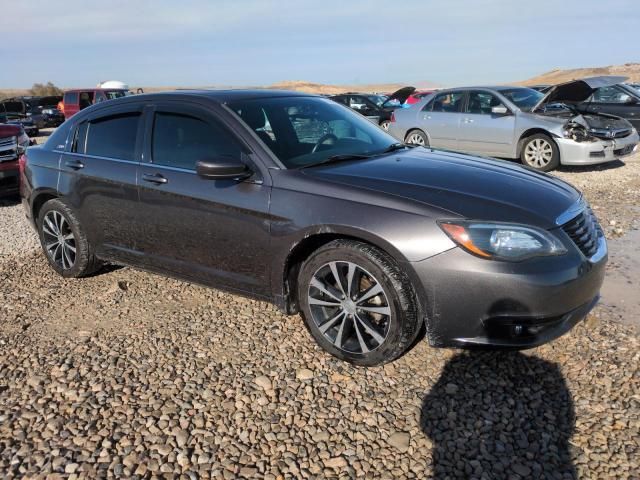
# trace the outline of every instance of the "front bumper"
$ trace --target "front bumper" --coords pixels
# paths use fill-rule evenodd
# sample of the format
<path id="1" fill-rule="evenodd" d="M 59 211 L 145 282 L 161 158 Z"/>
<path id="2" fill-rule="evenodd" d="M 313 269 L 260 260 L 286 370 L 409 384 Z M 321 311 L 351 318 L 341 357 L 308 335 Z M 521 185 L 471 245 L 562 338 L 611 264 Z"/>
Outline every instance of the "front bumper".
<path id="1" fill-rule="evenodd" d="M 571 139 L 561 138 L 555 139 L 560 151 L 560 161 L 562 165 L 589 165 L 603 163 L 613 161 L 633 153 L 637 150 L 637 145 L 640 140 L 639 134 L 635 131 L 626 137 L 610 140 L 599 140 L 591 142 L 577 142 Z"/>
<path id="2" fill-rule="evenodd" d="M 431 345 L 442 347 L 468 347 L 477 346 L 520 349 L 538 346 L 564 334 L 588 314 L 597 302 L 604 276 L 607 257 L 606 241 L 602 237 L 598 252 L 590 259 L 586 259 L 567 236 L 563 241 L 569 250 L 567 254 L 555 257 L 540 257 L 517 263 L 493 261 L 476 257 L 457 247 L 423 261 L 410 263 L 422 286 L 421 299 L 427 324 L 427 337 Z"/>

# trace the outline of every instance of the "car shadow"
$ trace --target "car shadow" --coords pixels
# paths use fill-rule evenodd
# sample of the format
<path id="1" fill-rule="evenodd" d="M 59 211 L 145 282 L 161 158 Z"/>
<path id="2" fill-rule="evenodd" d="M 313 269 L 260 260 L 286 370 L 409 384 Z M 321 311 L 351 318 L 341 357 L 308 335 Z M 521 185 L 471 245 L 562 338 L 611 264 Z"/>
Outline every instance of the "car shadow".
<path id="1" fill-rule="evenodd" d="M 601 164 L 578 166 L 574 166 L 562 165 L 557 169 L 562 172 L 573 172 L 578 173 L 583 172 L 598 171 L 602 171 L 611 170 L 623 167 L 627 164 L 621 160 L 616 160 Z"/>
<path id="2" fill-rule="evenodd" d="M 538 478 L 575 478 L 576 474 L 571 458 L 568 442 L 574 430 L 575 421 L 572 397 L 557 365 L 537 357 L 515 352 L 470 351 L 457 354 L 447 362 L 438 381 L 423 400 L 420 422 L 421 428 L 433 443 L 433 479 L 474 478 L 517 479 Z"/>
<path id="3" fill-rule="evenodd" d="M 0 195 L 0 208 L 5 207 L 11 207 L 16 205 L 20 203 L 21 201 L 20 197 L 17 193 L 13 195 L 8 195 L 4 196 Z"/>

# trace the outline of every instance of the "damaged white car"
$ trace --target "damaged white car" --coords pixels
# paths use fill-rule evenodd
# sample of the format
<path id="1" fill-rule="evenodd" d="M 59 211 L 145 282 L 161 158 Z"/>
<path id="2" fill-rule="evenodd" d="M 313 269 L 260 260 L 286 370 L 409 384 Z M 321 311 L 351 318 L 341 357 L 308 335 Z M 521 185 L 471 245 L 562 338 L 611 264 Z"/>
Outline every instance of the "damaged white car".
<path id="1" fill-rule="evenodd" d="M 548 171 L 561 165 L 586 165 L 609 162 L 633 153 L 639 141 L 638 133 L 628 121 L 612 115 L 580 111 L 580 105 L 598 88 L 621 83 L 626 77 L 601 76 L 572 81 L 552 87 L 544 93 L 525 87 L 500 86 L 494 87 L 470 87 L 440 90 L 410 108 L 395 111 L 388 132 L 401 141 L 427 146 L 501 158 L 520 159 L 522 163 L 537 170 Z"/>

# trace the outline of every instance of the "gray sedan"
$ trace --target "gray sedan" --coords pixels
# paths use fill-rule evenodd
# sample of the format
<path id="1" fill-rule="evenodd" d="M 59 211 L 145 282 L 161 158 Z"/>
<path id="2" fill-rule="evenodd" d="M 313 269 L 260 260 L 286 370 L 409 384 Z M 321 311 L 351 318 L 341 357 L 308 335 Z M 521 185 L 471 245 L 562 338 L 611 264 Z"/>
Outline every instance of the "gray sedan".
<path id="1" fill-rule="evenodd" d="M 554 86 L 544 93 L 529 88 L 508 86 L 490 87 L 458 88 L 438 91 L 410 108 L 395 111 L 388 131 L 397 139 L 404 142 L 488 156 L 521 160 L 523 164 L 541 171 L 549 171 L 560 165 L 586 165 L 607 162 L 634 153 L 639 140 L 638 133 L 628 121 L 612 115 L 579 111 L 579 104 L 591 95 L 596 88 L 620 82 L 620 77 L 593 77 Z"/>

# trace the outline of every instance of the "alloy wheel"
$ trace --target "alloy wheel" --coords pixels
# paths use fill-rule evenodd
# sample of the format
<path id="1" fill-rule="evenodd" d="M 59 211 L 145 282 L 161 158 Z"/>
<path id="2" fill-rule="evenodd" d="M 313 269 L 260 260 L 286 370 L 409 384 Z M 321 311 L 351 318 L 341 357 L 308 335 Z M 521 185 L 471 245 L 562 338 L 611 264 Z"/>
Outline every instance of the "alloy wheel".
<path id="1" fill-rule="evenodd" d="M 357 264 L 345 261 L 333 261 L 322 266 L 313 274 L 308 291 L 308 301 L 314 324 L 321 334 L 337 348 L 348 353 L 365 354 L 374 350 L 384 343 L 391 323 L 391 307 L 383 287 L 373 275 Z"/>
<path id="2" fill-rule="evenodd" d="M 387 121 L 383 121 L 380 125 L 380 126 L 384 131 L 388 131 L 389 129 L 389 122 Z"/>
<path id="3" fill-rule="evenodd" d="M 537 168 L 541 168 L 546 166 L 553 160 L 553 150 L 552 146 L 548 141 L 541 138 L 536 138 L 528 143 L 525 148 L 525 158 L 528 164 Z"/>
<path id="4" fill-rule="evenodd" d="M 69 270 L 74 266 L 76 258 L 76 244 L 75 237 L 72 231 L 69 223 L 61 213 L 54 210 L 47 212 L 43 219 L 42 228 L 46 252 L 50 259 L 57 265 L 64 270 Z"/>
<path id="5" fill-rule="evenodd" d="M 423 136 L 421 134 L 417 133 L 412 133 L 412 134 L 408 136 L 407 141 L 408 144 L 413 144 L 423 146 L 425 145 L 425 140 Z"/>

